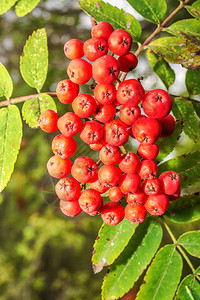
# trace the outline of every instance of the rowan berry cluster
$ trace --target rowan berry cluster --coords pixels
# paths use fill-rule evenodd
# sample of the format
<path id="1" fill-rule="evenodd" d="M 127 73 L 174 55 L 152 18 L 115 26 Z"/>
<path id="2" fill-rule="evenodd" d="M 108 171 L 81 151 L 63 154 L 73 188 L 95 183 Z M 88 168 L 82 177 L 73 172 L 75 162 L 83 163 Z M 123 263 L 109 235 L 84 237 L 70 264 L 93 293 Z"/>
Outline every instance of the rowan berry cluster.
<path id="1" fill-rule="evenodd" d="M 108 22 L 101 22 L 92 28 L 92 38 L 84 43 L 77 39 L 72 39 L 66 42 L 64 46 L 65 55 L 71 60 L 67 69 L 68 79 L 63 80 L 58 83 L 56 91 L 58 99 L 65 104 L 72 103 L 73 112 L 66 112 L 61 118 L 53 110 L 48 110 L 42 113 L 39 119 L 40 127 L 47 132 L 53 132 L 59 129 L 60 133 L 52 140 L 52 150 L 54 154 L 47 163 L 47 168 L 50 175 L 59 179 L 55 187 L 56 194 L 60 200 L 60 210 L 68 216 L 75 216 L 83 211 L 93 216 L 100 213 L 104 222 L 110 225 L 116 225 L 125 217 L 132 222 L 144 222 L 147 212 L 153 215 L 162 215 L 168 207 L 170 201 L 177 199 L 180 194 L 180 179 L 177 173 L 168 170 L 157 177 L 158 168 L 155 160 L 159 152 L 159 148 L 156 142 L 159 137 L 165 137 L 171 135 L 175 128 L 175 120 L 170 113 L 173 103 L 172 99 L 166 91 L 159 89 L 152 90 L 146 93 L 140 82 L 135 79 L 129 79 L 121 82 L 118 78 L 120 72 L 128 72 L 137 66 L 137 57 L 130 51 L 132 44 L 132 37 L 128 32 L 122 29 L 115 30 Z M 77 134 L 93 150 L 99 151 L 99 162 L 97 163 L 89 157 L 83 156 L 76 158 L 73 164 L 69 158 L 75 154 L 78 147 L 73 137 Z M 140 143 L 137 154 L 130 152 L 122 155 L 121 147 L 130 139 L 135 139 Z M 94 96 L 86 93 L 79 93 L 79 86 L 88 82 L 93 77 L 95 83 Z M 108 193 L 110 201 L 104 204 L 101 194 Z M 125 210 L 121 204 L 122 198 L 126 199 Z M 86 182 L 90 184 L 90 188 L 85 187 Z M 145 114 L 141 114 L 141 105 Z M 89 118 L 93 113 L 94 119 Z"/>

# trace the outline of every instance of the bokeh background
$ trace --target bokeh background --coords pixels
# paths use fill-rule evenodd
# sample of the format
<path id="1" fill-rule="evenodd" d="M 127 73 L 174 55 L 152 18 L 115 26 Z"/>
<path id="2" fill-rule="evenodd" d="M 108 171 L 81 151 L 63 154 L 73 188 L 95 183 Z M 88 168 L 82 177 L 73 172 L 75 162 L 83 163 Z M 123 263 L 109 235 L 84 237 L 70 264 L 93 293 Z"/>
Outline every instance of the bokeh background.
<path id="1" fill-rule="evenodd" d="M 102 222 L 100 216 L 90 217 L 83 213 L 72 219 L 62 215 L 54 189 L 56 181 L 49 176 L 46 169 L 46 163 L 52 155 L 51 148 L 51 141 L 55 134 L 47 134 L 38 129 L 30 129 L 24 121 L 23 128 L 23 137 L 20 151 L 13 175 L 7 187 L 0 195 L 0 300 L 21 299 L 30 300 L 52 300 L 57 299 L 64 300 L 95 300 L 100 299 L 100 289 L 102 280 L 107 270 L 97 275 L 93 274 L 91 262 L 92 247 Z M 19 59 L 26 40 L 33 31 L 39 28 L 45 27 L 48 36 L 49 58 L 49 68 L 46 82 L 43 91 L 55 91 L 57 83 L 61 80 L 67 78 L 66 69 L 69 62 L 63 51 L 63 45 L 69 38 L 77 38 L 83 41 L 90 38 L 90 30 L 91 24 L 89 16 L 80 10 L 77 1 L 42 0 L 33 11 L 23 18 L 18 18 L 13 9 L 0 17 L 0 60 L 6 67 L 11 75 L 14 85 L 13 97 L 27 95 L 35 93 L 23 80 L 19 71 Z M 129 76 L 135 78 L 143 76 L 143 85 L 146 90 L 154 88 L 165 88 L 157 76 L 151 70 L 144 55 L 139 58 L 139 65 Z M 171 93 L 177 95 L 187 95 L 184 81 L 186 70 L 180 66 L 172 65 L 176 73 L 176 81 L 170 89 Z M 111 4 L 120 6 L 134 14 L 141 22 L 143 30 L 143 41 L 156 26 L 151 24 L 135 13 L 125 1 L 111 1 Z M 191 140 L 182 135 L 173 154 L 184 153 L 199 148 L 199 143 L 194 144 Z M 77 155 L 89 155 L 97 159 L 97 154 L 91 151 L 86 145 L 80 144 L 81 148 Z M 69 105 L 64 105 L 57 102 L 59 116 L 63 115 L 67 111 L 71 109 Z M 168 0 L 168 14 L 178 5 L 178 1 Z M 190 17 L 185 10 L 181 10 L 173 20 Z M 177 236 L 185 230 L 185 226 L 173 227 Z M 187 229 L 198 228 L 199 222 L 187 225 Z M 81 91 L 88 91 L 88 86 L 84 86 Z M 23 104 L 18 104 L 20 110 Z M 189 271 L 186 267 L 185 274 Z M 165 237 L 165 241 L 169 238 Z"/>

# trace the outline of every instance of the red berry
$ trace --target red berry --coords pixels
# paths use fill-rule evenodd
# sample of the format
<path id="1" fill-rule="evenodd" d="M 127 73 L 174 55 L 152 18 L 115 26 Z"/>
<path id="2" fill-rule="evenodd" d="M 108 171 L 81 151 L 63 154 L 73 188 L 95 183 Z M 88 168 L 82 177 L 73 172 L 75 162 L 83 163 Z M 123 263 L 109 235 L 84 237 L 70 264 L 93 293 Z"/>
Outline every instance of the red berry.
<path id="1" fill-rule="evenodd" d="M 72 163 L 69 158 L 64 159 L 58 156 L 53 156 L 48 160 L 47 165 L 47 169 L 49 174 L 53 177 L 57 178 L 61 178 L 65 177 L 70 173 L 71 169 Z"/>
<path id="2" fill-rule="evenodd" d="M 108 195 L 109 199 L 113 202 L 117 202 L 121 200 L 123 196 L 123 194 L 120 188 L 121 187 L 115 186 L 113 187 L 108 191 Z"/>
<path id="3" fill-rule="evenodd" d="M 146 195 L 154 195 L 158 194 L 162 191 L 161 184 L 160 180 L 157 178 L 151 178 L 147 179 L 143 182 L 142 187 L 142 188 Z"/>
<path id="4" fill-rule="evenodd" d="M 175 120 L 173 116 L 169 114 L 169 115 L 166 116 L 166 117 L 159 119 L 159 121 L 161 124 L 162 128 L 161 137 L 165 137 L 169 136 L 174 132 L 176 125 Z"/>
<path id="5" fill-rule="evenodd" d="M 124 210 L 122 206 L 119 203 L 115 202 L 106 202 L 108 203 L 104 204 L 101 210 L 101 215 L 102 219 L 106 224 L 111 225 L 116 225 L 122 221 L 124 217 Z"/>
<path id="6" fill-rule="evenodd" d="M 97 174 L 98 167 L 94 160 L 88 157 L 80 156 L 74 162 L 71 169 L 71 173 L 74 178 L 78 181 L 82 183 L 85 183 L 90 182 L 94 179 Z"/>
<path id="7" fill-rule="evenodd" d="M 134 79 L 130 79 L 123 81 L 120 83 L 118 88 L 116 97 L 118 102 L 123 105 L 129 102 L 129 105 L 136 106 L 143 100 L 145 96 L 145 92 L 144 89 L 139 81 Z"/>
<path id="8" fill-rule="evenodd" d="M 108 104 L 106 105 L 98 105 L 96 110 L 93 114 L 94 116 L 99 122 L 106 123 L 112 120 L 116 113 L 116 108 L 114 104 Z"/>
<path id="9" fill-rule="evenodd" d="M 136 173 L 138 171 L 140 164 L 140 160 L 138 156 L 134 153 L 129 152 L 125 154 L 124 154 L 119 164 L 119 168 L 120 168 L 122 172 L 129 173 Z"/>
<path id="10" fill-rule="evenodd" d="M 87 213 L 91 213 L 97 210 L 100 206 L 102 202 L 102 198 L 100 195 L 100 193 L 93 189 L 85 189 L 82 193 L 80 197 L 79 198 L 79 204 L 82 210 Z"/>
<path id="11" fill-rule="evenodd" d="M 65 43 L 64 48 L 64 52 L 66 56 L 70 59 L 74 59 L 82 57 L 84 55 L 83 48 L 83 42 L 81 40 L 77 39 L 71 39 Z"/>
<path id="12" fill-rule="evenodd" d="M 135 193 L 130 193 L 126 194 L 126 201 L 130 204 L 136 204 L 134 205 L 144 204 L 146 200 L 146 196 L 147 197 L 145 193 L 140 189 Z"/>
<path id="13" fill-rule="evenodd" d="M 101 140 L 103 136 L 103 130 L 102 126 L 99 122 L 95 121 L 86 121 L 83 125 L 80 132 L 80 137 L 85 143 L 90 144 L 94 144 Z"/>
<path id="14" fill-rule="evenodd" d="M 129 137 L 129 134 L 127 130 L 127 125 L 122 122 L 122 121 L 118 119 L 114 119 L 104 125 L 104 138 L 106 142 L 107 143 L 114 146 L 120 146 L 126 143 Z"/>
<path id="15" fill-rule="evenodd" d="M 57 193 L 58 198 L 64 201 L 74 201 L 78 199 L 80 197 L 81 193 L 81 189 L 80 185 L 78 181 L 72 177 L 66 177 L 68 178 L 63 178 L 58 181 L 55 187 L 56 195 Z"/>
<path id="16" fill-rule="evenodd" d="M 52 142 L 52 150 L 54 153 L 56 155 L 64 159 L 71 156 L 75 154 L 77 147 L 76 141 L 72 138 L 68 138 L 61 134 L 55 136 Z"/>
<path id="17" fill-rule="evenodd" d="M 138 63 L 137 55 L 136 57 L 133 53 L 130 52 L 124 55 L 119 57 L 118 60 L 120 68 L 120 71 L 124 72 L 128 72 L 131 71 L 136 68 L 136 67 Z"/>
<path id="18" fill-rule="evenodd" d="M 145 220 L 147 212 L 144 206 L 145 205 L 135 205 L 127 204 L 125 208 L 125 218 L 131 222 L 136 223 L 141 223 Z"/>
<path id="19" fill-rule="evenodd" d="M 145 159 L 150 159 L 152 160 L 156 158 L 159 152 L 159 146 L 156 144 L 140 144 L 138 148 L 138 152 L 140 156 L 141 156 Z"/>
<path id="20" fill-rule="evenodd" d="M 102 56 L 107 54 L 108 50 L 108 45 L 106 40 L 100 37 L 95 37 L 90 39 L 85 42 L 83 47 L 84 53 L 87 59 L 91 61 L 95 61 L 98 58 Z"/>
<path id="21" fill-rule="evenodd" d="M 81 209 L 79 204 L 77 200 L 76 200 L 72 202 L 68 202 L 60 200 L 59 205 L 62 212 L 64 214 L 70 217 L 74 217 L 81 213 L 82 209 Z"/>
<path id="22" fill-rule="evenodd" d="M 93 77 L 96 82 L 104 84 L 106 83 L 111 84 L 115 82 L 119 74 L 119 65 L 116 59 L 113 57 L 109 55 L 105 55 L 99 58 L 93 63 L 92 70 Z"/>
<path id="23" fill-rule="evenodd" d="M 67 69 L 67 73 L 69 77 L 70 80 L 75 83 L 78 84 L 82 85 L 86 83 L 91 79 L 92 75 L 92 67 L 90 63 L 83 59 L 79 58 L 75 59 L 73 59 L 69 64 Z"/>
<path id="24" fill-rule="evenodd" d="M 173 201 L 179 198 L 181 193 L 181 191 L 180 186 L 177 191 L 173 194 L 172 195 L 168 195 L 169 199 L 169 201 Z"/>
<path id="25" fill-rule="evenodd" d="M 120 181 L 122 177 L 122 173 L 120 169 L 115 166 L 111 165 L 104 165 L 99 169 L 98 176 L 100 182 L 106 186 L 111 187 L 116 186 Z"/>
<path id="26" fill-rule="evenodd" d="M 141 110 L 139 106 L 133 106 L 128 103 L 125 105 L 120 106 L 119 117 L 125 124 L 129 125 L 133 125 L 137 119 L 141 116 Z"/>
<path id="27" fill-rule="evenodd" d="M 101 150 L 101 149 L 105 144 L 106 146 L 106 143 L 103 139 L 94 144 L 89 144 L 89 147 L 93 150 L 97 151 Z"/>
<path id="28" fill-rule="evenodd" d="M 67 112 L 60 118 L 59 119 L 57 125 L 58 123 L 58 128 L 63 135 L 67 137 L 71 137 L 77 134 L 80 130 L 82 126 L 82 122 L 80 117 L 79 117 L 75 114 L 72 112 Z"/>
<path id="29" fill-rule="evenodd" d="M 58 114 L 53 110 L 48 109 L 48 110 L 43 111 L 40 116 L 38 120 L 39 125 L 42 130 L 49 133 L 55 132 L 58 128 L 57 126 L 57 122 L 59 118 Z"/>
<path id="30" fill-rule="evenodd" d="M 121 151 L 119 147 L 110 145 L 106 145 L 102 147 L 99 153 L 99 157 L 103 164 L 108 165 L 113 165 L 118 163 L 121 159 Z"/>
<path id="31" fill-rule="evenodd" d="M 99 37 L 103 38 L 107 40 L 108 39 L 110 35 L 114 30 L 111 24 L 107 22 L 102 21 L 96 25 L 92 27 L 91 32 L 92 37 Z"/>
<path id="32" fill-rule="evenodd" d="M 130 34 L 126 31 L 122 29 L 118 29 L 114 31 L 113 31 L 110 36 L 108 40 L 108 44 L 109 48 L 114 54 L 119 55 L 124 55 L 128 53 L 132 45 L 132 38 Z"/>
<path id="33" fill-rule="evenodd" d="M 94 89 L 94 96 L 97 101 L 101 104 L 104 105 L 109 104 L 114 102 L 116 98 L 116 89 L 114 84 L 111 84 L 105 83 L 103 84 L 97 84 Z"/>
<path id="34" fill-rule="evenodd" d="M 94 181 L 90 182 L 90 187 L 95 190 L 99 192 L 101 194 L 105 193 L 109 188 L 110 187 L 107 187 L 99 181 L 98 176 L 97 176 L 92 180 Z"/>
<path id="35" fill-rule="evenodd" d="M 59 82 L 56 89 L 56 93 L 59 100 L 61 102 L 65 104 L 71 103 L 78 94 L 79 92 L 79 88 L 78 84 L 75 83 L 70 80 L 66 79 Z"/>
<path id="36" fill-rule="evenodd" d="M 175 172 L 173 171 L 164 171 L 159 177 L 160 180 L 162 185 L 162 189 L 165 194 L 170 195 L 171 195 L 177 192 L 178 189 L 180 188 L 181 182 L 179 175 Z"/>
<path id="37" fill-rule="evenodd" d="M 157 140 L 160 135 L 161 131 L 161 127 L 160 122 L 153 118 L 140 118 L 136 120 L 136 121 L 132 126 L 132 131 L 134 136 L 137 140 L 140 143 L 149 144 L 153 144 Z"/>
<path id="38" fill-rule="evenodd" d="M 123 175 L 122 180 L 121 180 L 119 185 L 121 190 L 124 194 L 131 193 L 135 193 L 139 190 L 141 182 L 141 179 L 139 175 L 137 174 L 128 173 Z"/>
<path id="39" fill-rule="evenodd" d="M 143 179 L 146 179 L 154 177 L 157 175 L 158 169 L 156 162 L 152 160 L 143 160 L 140 165 L 138 172 L 139 176 Z"/>
<path id="40" fill-rule="evenodd" d="M 79 94 L 74 100 L 72 103 L 72 107 L 75 114 L 81 118 L 86 118 L 88 117 L 96 111 L 97 105 L 95 100 L 91 95 L 83 93 L 84 94 Z"/>
<path id="41" fill-rule="evenodd" d="M 145 207 L 148 212 L 152 215 L 163 215 L 167 209 L 169 205 L 169 199 L 167 195 L 163 194 L 160 194 L 156 195 L 152 195 L 148 196 L 146 201 L 145 203 Z"/>

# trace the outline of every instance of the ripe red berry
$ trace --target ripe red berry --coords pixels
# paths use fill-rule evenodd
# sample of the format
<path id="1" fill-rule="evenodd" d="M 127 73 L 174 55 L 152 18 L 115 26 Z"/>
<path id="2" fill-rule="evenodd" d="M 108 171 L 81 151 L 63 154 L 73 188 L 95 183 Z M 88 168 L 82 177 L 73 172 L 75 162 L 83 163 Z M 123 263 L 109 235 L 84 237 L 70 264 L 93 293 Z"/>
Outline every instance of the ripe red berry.
<path id="1" fill-rule="evenodd" d="M 104 204 L 101 210 L 101 215 L 102 219 L 106 224 L 111 225 L 116 225 L 122 221 L 124 217 L 124 210 L 122 206 L 119 203 L 115 202 L 108 202 Z"/>
<path id="2" fill-rule="evenodd" d="M 40 116 L 38 120 L 38 123 L 41 129 L 46 132 L 50 133 L 55 132 L 58 128 L 57 126 L 57 122 L 59 118 L 58 114 L 53 110 L 49 109 L 44 111 L 43 111 Z"/>
<path id="3" fill-rule="evenodd" d="M 119 56 L 118 60 L 120 68 L 120 71 L 124 72 L 128 72 L 131 71 L 136 68 L 136 67 L 138 63 L 137 55 L 136 57 L 133 53 L 130 52 L 122 56 Z"/>
<path id="4" fill-rule="evenodd" d="M 181 193 L 181 191 L 180 186 L 177 191 L 173 194 L 172 195 L 168 195 L 169 199 L 169 201 L 173 201 L 179 198 Z"/>
<path id="5" fill-rule="evenodd" d="M 145 207 L 143 206 L 145 205 L 135 205 L 127 204 L 125 208 L 125 218 L 131 222 L 136 223 L 141 223 L 145 220 L 147 212 Z"/>
<path id="6" fill-rule="evenodd" d="M 172 108 L 173 102 L 173 101 L 169 94 L 165 91 L 161 89 L 156 89 L 152 90 L 147 93 L 146 94 L 142 104 L 143 109 L 146 115 L 153 118 L 161 118 L 166 116 L 167 115 L 168 115 Z"/>
<path id="7" fill-rule="evenodd" d="M 116 108 L 114 104 L 108 104 L 106 105 L 98 105 L 96 110 L 93 114 L 94 116 L 99 122 L 106 123 L 112 120 L 116 113 Z"/>
<path id="8" fill-rule="evenodd" d="M 136 153 L 129 152 L 125 154 L 124 154 L 119 164 L 119 168 L 120 168 L 122 172 L 129 173 L 136 173 L 138 171 L 140 164 L 140 160 Z"/>
<path id="9" fill-rule="evenodd" d="M 135 193 L 139 190 L 141 182 L 141 179 L 139 175 L 138 174 L 126 173 L 128 174 L 124 174 L 121 180 L 119 185 L 121 190 L 124 194 L 131 193 Z"/>
<path id="10" fill-rule="evenodd" d="M 143 160 L 140 165 L 138 172 L 139 176 L 143 179 L 146 179 L 154 177 L 157 175 L 158 169 L 156 162 L 152 160 Z"/>
<path id="11" fill-rule="evenodd" d="M 119 55 L 124 55 L 128 53 L 132 45 L 132 38 L 130 34 L 126 31 L 122 29 L 117 29 L 112 32 L 108 40 L 108 44 L 109 48 L 114 54 Z"/>
<path id="12" fill-rule="evenodd" d="M 77 39 L 71 39 L 65 43 L 64 46 L 64 52 L 66 56 L 70 59 L 74 59 L 82 57 L 84 55 L 83 48 L 83 42 L 81 40 Z"/>
<path id="13" fill-rule="evenodd" d="M 82 123 L 81 118 L 74 113 L 72 112 L 68 112 L 63 115 L 63 116 L 59 118 L 57 125 L 58 125 L 58 128 L 62 134 L 66 137 L 72 137 L 76 135 L 80 130 L 82 126 Z"/>
<path id="14" fill-rule="evenodd" d="M 56 89 L 56 93 L 59 100 L 61 102 L 65 104 L 71 103 L 78 94 L 79 92 L 79 88 L 78 84 L 75 83 L 70 80 L 66 79 L 59 82 Z"/>
<path id="15" fill-rule="evenodd" d="M 60 200 L 59 205 L 62 212 L 64 214 L 70 217 L 74 217 L 81 213 L 82 209 L 81 209 L 79 204 L 78 201 L 79 200 L 76 200 L 72 202 L 68 202 Z"/>
<path id="16" fill-rule="evenodd" d="M 95 100 L 91 95 L 83 93 L 84 94 L 79 94 L 74 100 L 72 103 L 72 107 L 75 114 L 81 118 L 86 118 L 88 117 L 96 111 L 97 105 Z"/>
<path id="17" fill-rule="evenodd" d="M 100 206 L 102 202 L 102 198 L 99 192 L 93 189 L 85 189 L 82 193 L 80 197 L 79 198 L 79 204 L 82 210 L 87 213 L 91 213 L 97 210 Z"/>
<path id="18" fill-rule="evenodd" d="M 173 116 L 169 114 L 168 116 L 167 114 L 167 116 L 160 119 L 159 120 L 160 124 L 161 123 L 162 128 L 161 137 L 165 137 L 169 136 L 174 132 L 176 125 L 175 120 Z"/>
<path id="19" fill-rule="evenodd" d="M 147 197 L 145 193 L 141 190 L 143 189 L 139 189 L 136 193 L 130 193 L 126 194 L 126 200 L 129 204 L 140 205 L 145 203 Z"/>
<path id="20" fill-rule="evenodd" d="M 140 156 L 141 156 L 145 159 L 150 159 L 152 160 L 156 158 L 159 152 L 159 146 L 156 144 L 140 144 L 138 148 L 138 152 Z"/>
<path id="21" fill-rule="evenodd" d="M 118 163 L 121 159 L 121 151 L 119 147 L 110 145 L 106 145 L 102 147 L 99 153 L 99 157 L 103 164 L 108 165 L 113 165 Z"/>
<path id="22" fill-rule="evenodd" d="M 122 177 L 122 173 L 120 169 L 115 166 L 111 165 L 104 165 L 99 169 L 98 174 L 99 181 L 106 186 L 111 187 L 116 186 L 120 181 Z"/>
<path id="23" fill-rule="evenodd" d="M 118 88 L 116 97 L 118 102 L 123 105 L 129 102 L 129 105 L 136 106 L 143 100 L 145 96 L 145 92 L 144 89 L 139 81 L 134 79 L 130 79 L 123 81 L 120 83 Z"/>
<path id="24" fill-rule="evenodd" d="M 71 169 L 72 163 L 69 158 L 64 159 L 58 156 L 53 156 L 48 160 L 47 165 L 47 169 L 49 174 L 53 177 L 57 178 L 61 178 L 65 177 L 70 173 Z"/>
<path id="25" fill-rule="evenodd" d="M 106 142 L 107 143 L 114 146 L 120 146 L 126 143 L 129 137 L 129 134 L 127 129 L 127 125 L 122 122 L 122 121 L 118 119 L 114 119 L 104 125 L 104 138 Z"/>
<path id="26" fill-rule="evenodd" d="M 55 136 L 52 142 L 52 150 L 54 153 L 56 155 L 64 159 L 71 156 L 75 154 L 77 147 L 76 141 L 72 138 L 68 138 L 61 134 Z"/>
<path id="27" fill-rule="evenodd" d="M 113 202 L 117 202 L 121 200 L 123 196 L 123 194 L 120 188 L 121 187 L 116 186 L 112 187 L 110 190 L 109 188 L 108 195 L 109 199 Z"/>
<path id="28" fill-rule="evenodd" d="M 68 178 L 63 178 L 58 181 L 55 187 L 56 195 L 57 193 L 58 198 L 64 201 L 74 201 L 78 199 L 80 197 L 81 193 L 81 189 L 80 185 L 78 181 L 72 177 L 66 177 Z"/>
<path id="29" fill-rule="evenodd" d="M 90 187 L 95 190 L 99 192 L 101 194 L 105 193 L 109 188 L 110 187 L 107 187 L 99 181 L 98 176 L 97 176 L 92 180 L 94 181 L 90 182 Z"/>
<path id="30" fill-rule="evenodd" d="M 92 66 L 92 73 L 93 77 L 96 82 L 104 84 L 106 83 L 111 84 L 115 82 L 119 74 L 119 65 L 116 59 L 112 56 L 108 55 L 104 55 L 96 60 L 95 61 Z"/>
<path id="31" fill-rule="evenodd" d="M 83 47 L 84 53 L 87 59 L 91 61 L 95 61 L 98 58 L 102 56 L 107 54 L 108 50 L 108 45 L 106 40 L 100 37 L 95 37 L 90 39 L 85 42 Z"/>
<path id="32" fill-rule="evenodd" d="M 134 136 L 137 140 L 140 143 L 149 144 L 153 144 L 157 140 L 160 135 L 161 131 L 161 127 L 160 122 L 153 118 L 140 118 L 136 120 L 136 121 L 132 126 L 132 131 Z"/>
<path id="33" fill-rule="evenodd" d="M 94 160 L 88 157 L 83 156 L 79 156 L 74 162 L 71 169 L 71 173 L 74 178 L 78 181 L 82 183 L 86 183 L 90 182 L 94 179 L 97 174 L 98 167 Z"/>
<path id="34" fill-rule="evenodd" d="M 106 143 L 103 139 L 94 144 L 89 144 L 89 147 L 93 150 L 97 151 L 101 150 L 101 149 L 105 144 L 106 146 Z"/>
<path id="35" fill-rule="evenodd" d="M 114 84 L 111 84 L 105 83 L 103 84 L 97 84 L 94 89 L 94 96 L 97 101 L 101 104 L 104 105 L 109 104 L 114 102 L 116 98 L 116 89 Z"/>
<path id="36" fill-rule="evenodd" d="M 178 189 L 180 188 L 181 182 L 179 175 L 175 172 L 173 171 L 164 171 L 159 177 L 160 180 L 162 185 L 162 189 L 165 194 L 170 195 L 171 195 L 177 192 Z"/>
<path id="37" fill-rule="evenodd" d="M 96 25 L 92 27 L 91 32 L 92 37 L 99 37 L 103 38 L 107 40 L 108 39 L 110 35 L 114 30 L 111 24 L 107 22 L 102 21 Z"/>
<path id="38" fill-rule="evenodd" d="M 90 144 L 94 144 L 101 140 L 103 136 L 103 128 L 101 124 L 99 122 L 95 121 L 86 121 L 83 125 L 80 132 L 80 137 L 85 143 Z"/>
<path id="39" fill-rule="evenodd" d="M 128 103 L 125 105 L 120 106 L 119 117 L 125 124 L 129 125 L 133 125 L 137 119 L 141 116 L 141 110 L 139 106 L 133 106 Z"/>
<path id="40" fill-rule="evenodd" d="M 67 73 L 69 77 L 70 80 L 75 83 L 78 84 L 82 85 L 86 83 L 91 79 L 92 75 L 92 67 L 90 63 L 83 59 L 79 58 L 75 59 L 73 59 L 69 64 L 67 69 Z"/>
<path id="41" fill-rule="evenodd" d="M 152 195 L 148 196 L 146 201 L 145 203 L 145 207 L 148 212 L 152 215 L 163 215 L 167 209 L 169 205 L 169 199 L 167 195 L 163 194 L 158 194 L 156 195 Z"/>
<path id="42" fill-rule="evenodd" d="M 142 185 L 142 188 L 146 195 L 155 195 L 161 193 L 162 190 L 161 185 L 161 181 L 157 178 L 151 178 L 144 180 L 144 181 Z"/>

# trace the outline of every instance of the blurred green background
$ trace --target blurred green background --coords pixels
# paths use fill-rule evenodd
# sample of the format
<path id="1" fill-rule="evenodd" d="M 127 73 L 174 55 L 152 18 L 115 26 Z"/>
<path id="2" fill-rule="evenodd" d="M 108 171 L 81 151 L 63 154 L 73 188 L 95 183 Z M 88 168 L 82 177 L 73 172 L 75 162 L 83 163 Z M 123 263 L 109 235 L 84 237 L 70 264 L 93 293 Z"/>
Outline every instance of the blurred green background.
<path id="1" fill-rule="evenodd" d="M 46 170 L 46 163 L 52 155 L 51 148 L 51 140 L 55 134 L 47 134 L 38 129 L 30 129 L 24 121 L 23 128 L 23 136 L 21 148 L 13 175 L 7 187 L 0 195 L 0 299 L 4 300 L 17 299 L 33 300 L 42 299 L 93 300 L 100 299 L 100 291 L 101 283 L 106 271 L 93 276 L 91 261 L 92 247 L 102 221 L 98 216 L 90 217 L 83 213 L 72 219 L 62 215 L 58 206 L 58 200 L 54 192 L 54 188 L 56 181 L 49 176 Z M 26 40 L 33 31 L 39 28 L 45 27 L 48 36 L 49 58 L 49 67 L 48 76 L 43 91 L 55 91 L 57 83 L 61 80 L 67 78 L 66 69 L 68 61 L 63 52 L 63 45 L 69 38 L 77 38 L 83 41 L 90 38 L 90 18 L 78 8 L 78 0 L 70 1 L 48 0 L 42 2 L 29 14 L 22 18 L 18 18 L 13 9 L 0 17 L 0 61 L 6 66 L 14 82 L 14 89 L 13 98 L 34 93 L 36 92 L 25 84 L 19 72 L 19 58 Z M 147 89 L 158 87 L 164 88 L 163 84 L 150 69 L 143 55 L 136 70 L 131 74 L 136 78 L 142 75 L 144 79 L 143 85 Z M 181 68 L 173 66 L 178 75 L 176 82 L 171 89 L 173 93 L 186 94 L 183 78 L 185 74 Z M 199 144 L 194 144 L 183 136 L 179 141 L 175 153 L 186 152 L 199 147 Z M 142 20 L 143 40 L 156 26 Z M 57 102 L 59 115 L 63 115 L 70 107 Z M 172 11 L 177 5 L 179 1 L 168 1 L 168 12 Z M 88 154 L 89 148 L 83 145 L 78 154 Z M 177 19 L 182 18 L 184 13 L 187 18 L 187 14 L 184 10 L 176 16 Z M 186 228 L 182 226 L 176 227 L 177 234 Z M 188 229 L 197 227 L 197 223 L 187 226 Z M 18 104 L 20 110 L 23 104 Z M 93 152 L 94 157 L 98 155 Z"/>

